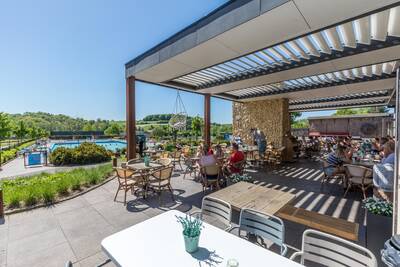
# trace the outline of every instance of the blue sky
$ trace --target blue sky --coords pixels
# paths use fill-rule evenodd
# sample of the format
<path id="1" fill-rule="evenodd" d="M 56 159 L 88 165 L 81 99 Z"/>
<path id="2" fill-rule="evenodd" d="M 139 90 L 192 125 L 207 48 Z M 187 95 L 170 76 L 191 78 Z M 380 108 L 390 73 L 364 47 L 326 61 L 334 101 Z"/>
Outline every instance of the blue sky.
<path id="1" fill-rule="evenodd" d="M 222 4 L 224 0 L 180 0 L 156 1 L 122 0 L 117 1 L 103 0 L 13 0 L 0 3 L 0 93 L 0 111 L 15 113 L 30 111 L 43 111 L 53 113 L 61 113 L 84 118 L 125 119 L 125 93 L 124 64 L 131 59 L 157 44 Z M 176 91 L 145 84 L 137 84 L 137 119 L 149 114 L 172 112 Z M 231 122 L 231 102 L 213 99 L 212 120 L 216 122 Z M 193 94 L 181 93 L 189 115 L 203 115 L 203 97 Z"/>

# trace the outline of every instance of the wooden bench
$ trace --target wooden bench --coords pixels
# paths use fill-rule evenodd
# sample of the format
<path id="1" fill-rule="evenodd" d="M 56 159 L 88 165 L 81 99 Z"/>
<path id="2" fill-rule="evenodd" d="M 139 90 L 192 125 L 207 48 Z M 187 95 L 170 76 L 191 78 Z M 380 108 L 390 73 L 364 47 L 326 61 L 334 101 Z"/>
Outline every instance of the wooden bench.
<path id="1" fill-rule="evenodd" d="M 301 208 L 297 208 L 291 205 L 286 205 L 276 213 L 277 216 L 283 219 L 304 225 L 314 229 L 318 230 L 344 238 L 350 240 L 357 241 L 358 237 L 359 225 L 345 220 L 318 213 L 313 211 L 309 211 Z"/>

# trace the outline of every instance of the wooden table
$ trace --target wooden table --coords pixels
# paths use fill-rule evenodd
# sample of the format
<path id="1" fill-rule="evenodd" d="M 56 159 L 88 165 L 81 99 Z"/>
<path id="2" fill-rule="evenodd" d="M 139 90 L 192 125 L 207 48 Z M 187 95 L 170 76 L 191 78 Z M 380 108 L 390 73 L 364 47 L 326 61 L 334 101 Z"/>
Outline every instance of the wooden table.
<path id="1" fill-rule="evenodd" d="M 227 202 L 231 204 L 232 208 L 239 211 L 244 208 L 248 208 L 252 209 L 272 215 L 278 212 L 282 208 L 286 205 L 292 202 L 296 198 L 295 194 L 273 189 L 258 185 L 245 182 L 240 182 L 233 185 L 227 187 L 221 190 L 215 192 L 209 195 L 212 197 L 218 198 Z"/>
<path id="2" fill-rule="evenodd" d="M 207 266 L 218 267 L 226 267 L 229 259 L 236 259 L 239 263 L 239 267 L 273 266 L 298 267 L 303 266 L 280 255 L 271 251 L 204 222 L 199 241 L 199 251 L 190 254 L 185 251 L 181 225 L 177 221 L 176 216 L 186 216 L 186 214 L 176 210 L 171 210 L 123 230 L 105 238 L 101 243 L 102 249 L 107 255 L 117 266 L 126 267 L 134 266 L 147 267 L 171 266 L 182 267 L 203 267 Z"/>
<path id="3" fill-rule="evenodd" d="M 158 163 L 150 162 L 149 166 L 146 166 L 144 162 L 139 162 L 137 163 L 127 164 L 126 167 L 131 169 L 143 171 L 147 171 L 152 170 L 163 167 L 163 165 Z"/>

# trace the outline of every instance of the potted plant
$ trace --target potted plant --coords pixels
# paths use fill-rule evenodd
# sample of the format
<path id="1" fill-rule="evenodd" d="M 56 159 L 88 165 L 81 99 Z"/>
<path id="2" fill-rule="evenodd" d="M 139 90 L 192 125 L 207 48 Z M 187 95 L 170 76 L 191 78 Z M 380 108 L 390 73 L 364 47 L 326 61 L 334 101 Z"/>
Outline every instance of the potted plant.
<path id="1" fill-rule="evenodd" d="M 389 239 L 392 235 L 392 225 L 393 203 L 384 200 L 376 199 L 371 197 L 363 200 L 363 207 L 365 208 L 367 215 L 366 240 L 367 248 L 378 255 L 381 249 L 383 248 L 385 241 Z"/>
<path id="2" fill-rule="evenodd" d="M 186 217 L 177 216 L 178 222 L 182 224 L 183 230 L 183 236 L 185 245 L 185 249 L 188 253 L 192 253 L 198 250 L 198 247 L 199 239 L 202 227 L 202 223 L 199 219 L 186 215 Z"/>
<path id="3" fill-rule="evenodd" d="M 242 174 L 233 174 L 229 177 L 228 181 L 228 185 L 234 184 L 242 181 L 244 182 L 253 183 L 254 179 L 250 175 L 246 174 L 240 175 Z"/>

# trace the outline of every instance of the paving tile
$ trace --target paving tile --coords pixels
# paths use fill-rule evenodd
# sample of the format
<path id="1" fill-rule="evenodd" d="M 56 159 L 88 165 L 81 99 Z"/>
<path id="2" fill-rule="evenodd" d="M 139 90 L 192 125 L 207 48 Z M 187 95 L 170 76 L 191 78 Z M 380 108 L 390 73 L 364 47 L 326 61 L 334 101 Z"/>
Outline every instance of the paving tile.
<path id="1" fill-rule="evenodd" d="M 97 266 L 104 263 L 108 259 L 106 255 L 102 252 L 99 252 L 95 254 L 86 258 L 85 258 L 78 262 L 80 265 L 80 267 L 90 267 Z M 104 265 L 102 266 L 109 267 L 117 266 L 111 262 L 110 262 Z M 75 265 L 73 266 L 75 267 Z"/>
<path id="2" fill-rule="evenodd" d="M 54 205 L 52 209 L 52 210 L 54 214 L 58 214 L 66 212 L 80 209 L 85 207 L 89 207 L 90 205 L 84 198 L 80 197 L 76 197 L 76 198 L 71 199 L 63 202 L 59 204 Z"/>
<path id="3" fill-rule="evenodd" d="M 66 262 L 70 260 L 72 262 L 76 261 L 75 256 L 68 243 L 64 241 L 64 243 L 59 244 L 40 251 L 33 252 L 29 251 L 21 255 L 13 261 L 8 262 L 8 267 L 23 267 L 27 266 L 34 267 L 55 267 L 64 266 Z"/>
<path id="4" fill-rule="evenodd" d="M 89 232 L 95 232 L 111 225 L 95 210 L 91 207 L 87 207 L 79 210 L 76 210 L 56 215 L 59 221 L 61 228 L 68 240 L 76 239 L 84 235 Z"/>
<path id="5" fill-rule="evenodd" d="M 9 242 L 7 249 L 7 259 L 8 263 L 12 263 L 17 261 L 22 255 L 26 255 L 30 254 L 39 253 L 42 251 L 47 250 L 58 245 L 66 242 L 67 241 L 64 236 L 60 229 L 55 229 L 42 233 L 41 233 L 24 238 Z"/>
<path id="6" fill-rule="evenodd" d="M 76 257 L 78 261 L 101 251 L 101 241 L 106 237 L 118 231 L 112 226 L 109 226 L 102 229 L 97 229 L 93 231 L 89 231 L 86 233 L 74 238 L 70 239 L 69 242 Z"/>
<path id="7" fill-rule="evenodd" d="M 52 208 L 48 207 L 44 207 L 46 208 L 41 208 L 35 209 L 28 211 L 23 212 L 10 215 L 9 218 L 9 226 L 13 225 L 25 223 L 34 219 L 35 218 L 48 218 L 53 217 L 53 215 Z"/>
<path id="8" fill-rule="evenodd" d="M 42 217 L 34 217 L 30 219 L 25 219 L 23 223 L 16 224 L 10 225 L 9 230 L 8 237 L 9 241 L 14 241 L 23 238 L 29 237 L 29 236 L 59 228 L 58 220 L 53 216 L 46 216 Z"/>
<path id="9" fill-rule="evenodd" d="M 87 193 L 82 196 L 89 204 L 93 204 L 104 201 L 113 201 L 114 195 L 101 187 L 98 188 Z"/>

